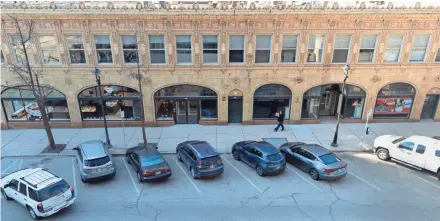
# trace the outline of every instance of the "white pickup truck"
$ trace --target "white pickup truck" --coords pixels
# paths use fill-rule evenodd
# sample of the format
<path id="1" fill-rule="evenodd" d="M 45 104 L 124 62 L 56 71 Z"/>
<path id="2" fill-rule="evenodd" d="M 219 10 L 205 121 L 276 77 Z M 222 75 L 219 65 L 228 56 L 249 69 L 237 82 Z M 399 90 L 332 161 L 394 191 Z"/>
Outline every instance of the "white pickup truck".
<path id="1" fill-rule="evenodd" d="M 374 142 L 375 152 L 380 160 L 387 160 L 392 159 L 407 165 L 415 167 L 419 169 L 424 169 L 436 173 L 439 180 L 440 180 L 440 140 L 423 136 L 411 136 L 407 138 L 393 135 L 383 135 L 376 138 Z"/>

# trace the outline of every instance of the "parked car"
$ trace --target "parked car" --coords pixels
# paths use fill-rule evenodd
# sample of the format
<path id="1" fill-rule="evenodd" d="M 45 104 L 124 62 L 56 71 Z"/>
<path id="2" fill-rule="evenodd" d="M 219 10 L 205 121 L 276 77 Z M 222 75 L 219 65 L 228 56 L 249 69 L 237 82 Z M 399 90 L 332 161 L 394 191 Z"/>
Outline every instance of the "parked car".
<path id="1" fill-rule="evenodd" d="M 137 178 L 139 182 L 149 181 L 162 180 L 167 178 L 171 176 L 172 172 L 170 167 L 162 155 L 158 152 L 157 148 L 149 148 L 142 145 L 130 148 L 126 152 L 126 159 L 128 164 L 132 165 L 137 175 Z"/>
<path id="2" fill-rule="evenodd" d="M 219 175 L 223 173 L 224 167 L 221 158 L 218 154 L 212 147 L 210 144 L 204 141 L 192 140 L 194 141 L 188 141 L 178 144 L 176 151 L 177 156 L 178 160 L 182 162 L 189 168 L 191 175 L 194 179 L 208 177 L 214 177 Z"/>
<path id="3" fill-rule="evenodd" d="M 88 141 L 83 143 L 72 149 L 76 151 L 76 158 L 80 176 L 82 181 L 85 182 L 92 180 L 103 179 L 103 178 L 114 177 L 116 173 L 116 168 L 113 161 L 112 157 L 108 149 L 103 142 L 98 140 L 99 141 Z"/>
<path id="4" fill-rule="evenodd" d="M 258 175 L 261 176 L 272 174 L 278 174 L 284 172 L 286 166 L 286 162 L 284 157 L 277 148 L 270 144 L 264 141 L 240 141 L 242 142 L 235 143 L 232 148 L 232 153 L 235 160 L 240 160 L 246 163 L 255 169 Z"/>
<path id="5" fill-rule="evenodd" d="M 424 169 L 436 173 L 439 180 L 440 180 L 440 140 L 423 136 L 411 136 L 407 138 L 406 137 L 391 135 L 383 135 L 376 138 L 374 142 L 375 152 L 380 160 L 388 160 L 392 159 L 406 165 L 414 167 L 418 169 Z"/>
<path id="6" fill-rule="evenodd" d="M 283 144 L 280 148 L 281 153 L 285 156 L 287 162 L 288 162 L 302 170 L 308 173 L 312 179 L 316 180 L 320 179 L 325 180 L 332 180 L 341 178 L 346 176 L 347 172 L 347 164 L 344 162 L 333 153 L 329 150 L 319 145 L 315 144 L 307 144 L 299 142 L 288 142 L 290 143 Z"/>
<path id="7" fill-rule="evenodd" d="M 42 217 L 46 217 L 54 214 L 64 208 L 68 207 L 73 204 L 76 199 L 74 189 L 63 179 L 57 176 L 46 169 L 40 168 L 35 168 L 33 169 L 25 169 L 17 171 L 6 176 L 1 179 L 1 192 L 4 198 L 8 200 L 14 199 L 15 200 L 26 208 L 33 219 L 36 220 Z"/>

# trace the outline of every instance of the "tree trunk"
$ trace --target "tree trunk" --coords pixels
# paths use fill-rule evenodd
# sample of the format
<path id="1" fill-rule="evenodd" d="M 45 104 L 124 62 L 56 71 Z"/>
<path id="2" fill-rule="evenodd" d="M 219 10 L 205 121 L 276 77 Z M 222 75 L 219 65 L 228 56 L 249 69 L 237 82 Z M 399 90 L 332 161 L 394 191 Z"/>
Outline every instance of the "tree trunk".
<path id="1" fill-rule="evenodd" d="M 39 99 L 37 99 L 38 106 L 41 114 L 44 127 L 44 128 L 46 132 L 50 148 L 55 148 L 55 143 L 53 135 L 49 124 L 46 109 L 44 103 L 40 97 Z"/>

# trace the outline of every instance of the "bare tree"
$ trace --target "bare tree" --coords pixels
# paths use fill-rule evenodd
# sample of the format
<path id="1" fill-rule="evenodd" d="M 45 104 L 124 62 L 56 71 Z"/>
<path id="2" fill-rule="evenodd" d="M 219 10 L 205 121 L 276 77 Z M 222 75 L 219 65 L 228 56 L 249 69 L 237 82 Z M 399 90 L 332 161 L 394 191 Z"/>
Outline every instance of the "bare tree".
<path id="1" fill-rule="evenodd" d="M 13 47 L 13 59 L 8 64 L 10 71 L 28 88 L 35 98 L 40 114 L 36 113 L 37 116 L 32 116 L 32 119 L 41 118 L 46 132 L 50 148 L 55 148 L 56 146 L 52 132 L 49 124 L 46 106 L 47 97 L 55 90 L 49 87 L 41 87 L 39 79 L 42 75 L 42 71 L 32 66 L 32 63 L 30 57 L 32 50 L 32 44 L 35 40 L 35 32 L 34 34 L 35 22 L 32 20 L 28 20 L 24 21 L 12 16 L 8 15 L 14 24 L 17 32 L 11 39 L 11 43 Z M 24 110 L 26 113 L 31 106 L 35 106 L 31 103 L 26 105 L 23 103 Z"/>

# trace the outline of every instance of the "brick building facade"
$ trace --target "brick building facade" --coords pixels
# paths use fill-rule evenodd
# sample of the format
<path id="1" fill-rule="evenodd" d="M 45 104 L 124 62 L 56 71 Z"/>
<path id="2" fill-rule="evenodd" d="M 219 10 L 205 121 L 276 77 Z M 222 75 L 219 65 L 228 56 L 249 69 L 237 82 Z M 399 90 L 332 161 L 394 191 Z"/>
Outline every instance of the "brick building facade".
<path id="1" fill-rule="evenodd" d="M 333 2 L 319 6 L 309 3 L 298 7 L 287 2 L 263 6 L 253 3 L 230 3 L 226 2 L 199 4 L 155 4 L 151 2 L 115 4 L 114 3 L 90 3 L 33 5 L 3 3 L 2 8 L 2 63 L 1 67 L 2 99 L 2 128 L 41 127 L 38 114 L 25 85 L 17 79 L 7 64 L 18 60 L 13 43 L 16 28 L 7 15 L 15 16 L 23 21 L 34 20 L 37 37 L 31 42 L 33 67 L 44 72 L 39 80 L 45 87 L 54 89 L 48 100 L 48 109 L 53 127 L 89 127 L 102 125 L 99 101 L 93 72 L 97 67 L 101 72 L 102 92 L 105 97 L 105 108 L 111 126 L 121 126 L 121 111 L 125 113 L 126 125 L 140 125 L 138 82 L 130 74 L 137 72 L 135 60 L 138 54 L 142 79 L 144 113 L 147 125 L 172 125 L 177 123 L 224 124 L 231 122 L 250 124 L 274 123 L 274 111 L 285 110 L 288 123 L 318 123 L 325 119 L 332 119 L 340 105 L 344 122 L 361 122 L 366 120 L 369 110 L 375 110 L 370 117 L 374 122 L 418 121 L 425 118 L 440 122 L 440 8 L 416 4 L 412 7 L 399 7 L 389 4 L 370 6 L 364 3 L 352 6 L 343 6 Z M 345 96 L 341 95 L 341 86 L 344 76 L 343 68 L 347 63 L 351 66 Z"/>

